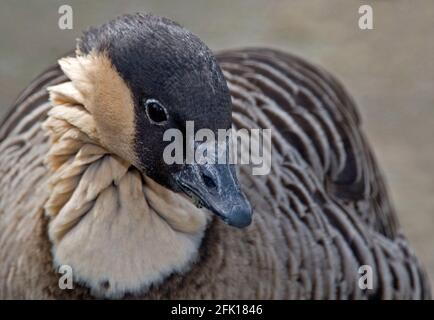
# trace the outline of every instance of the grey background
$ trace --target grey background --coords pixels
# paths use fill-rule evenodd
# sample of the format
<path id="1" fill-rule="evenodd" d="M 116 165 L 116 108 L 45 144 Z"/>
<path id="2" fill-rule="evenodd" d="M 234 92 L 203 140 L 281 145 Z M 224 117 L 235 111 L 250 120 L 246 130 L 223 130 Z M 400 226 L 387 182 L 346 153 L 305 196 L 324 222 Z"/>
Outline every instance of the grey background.
<path id="1" fill-rule="evenodd" d="M 356 99 L 363 117 L 365 130 L 387 176 L 392 196 L 405 232 L 434 280 L 434 94 L 434 0 L 393 0 L 385 1 L 325 0 L 263 1 L 258 0 L 182 1 L 108 1 L 0 0 L 0 119 L 21 89 L 36 75 L 67 51 L 74 47 L 75 40 L 86 26 L 99 24 L 120 14 L 141 11 L 145 11 L 170 17 L 195 33 L 214 50 L 255 45 L 277 47 L 300 55 L 327 68 L 339 77 Z M 372 4 L 374 11 L 374 30 L 364 31 L 358 29 L 358 7 L 362 4 Z M 70 31 L 58 30 L 58 7 L 62 4 L 72 5 L 74 12 L 74 29 Z"/>

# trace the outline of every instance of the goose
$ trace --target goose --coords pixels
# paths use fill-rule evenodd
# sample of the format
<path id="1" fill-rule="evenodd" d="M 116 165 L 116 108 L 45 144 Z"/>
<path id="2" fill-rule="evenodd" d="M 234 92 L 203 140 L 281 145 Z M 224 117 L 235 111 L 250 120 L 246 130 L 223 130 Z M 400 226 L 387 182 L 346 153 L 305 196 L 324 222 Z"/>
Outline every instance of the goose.
<path id="1" fill-rule="evenodd" d="M 155 299 L 430 299 L 429 279 L 404 235 L 388 196 L 384 180 L 361 128 L 361 121 L 353 99 L 330 73 L 291 54 L 269 48 L 249 48 L 213 53 L 198 37 L 167 18 L 139 13 L 121 16 L 97 28 L 89 28 L 78 41 L 75 53 L 66 56 L 34 80 L 20 95 L 0 127 L 0 298 L 49 299 L 137 298 Z M 166 164 L 163 160 L 164 132 L 172 127 L 184 131 L 186 121 L 194 121 L 195 129 L 270 128 L 272 155 L 269 175 L 251 175 L 248 166 L 228 164 Z M 59 287 L 61 266 L 70 266 L 73 278 L 73 290 Z M 370 286 L 360 286 L 362 267 L 371 272 Z"/>

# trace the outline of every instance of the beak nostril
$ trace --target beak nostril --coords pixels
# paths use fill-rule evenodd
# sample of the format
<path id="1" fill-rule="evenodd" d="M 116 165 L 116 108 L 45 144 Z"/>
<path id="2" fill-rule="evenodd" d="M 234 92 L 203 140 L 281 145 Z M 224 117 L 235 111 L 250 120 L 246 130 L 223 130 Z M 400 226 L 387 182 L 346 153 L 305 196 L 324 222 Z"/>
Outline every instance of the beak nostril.
<path id="1" fill-rule="evenodd" d="M 202 173 L 201 176 L 204 183 L 207 188 L 212 189 L 216 189 L 217 187 L 217 186 L 213 178 L 204 173 Z"/>

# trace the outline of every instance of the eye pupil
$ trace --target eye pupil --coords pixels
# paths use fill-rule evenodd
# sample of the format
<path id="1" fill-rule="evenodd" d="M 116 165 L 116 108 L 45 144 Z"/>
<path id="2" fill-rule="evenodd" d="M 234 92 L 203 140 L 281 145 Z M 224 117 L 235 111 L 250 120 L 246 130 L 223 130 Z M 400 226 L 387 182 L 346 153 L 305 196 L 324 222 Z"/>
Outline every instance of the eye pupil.
<path id="1" fill-rule="evenodd" d="M 157 101 L 152 99 L 148 99 L 145 104 L 146 106 L 146 111 L 148 116 L 150 120 L 158 124 L 159 124 L 166 121 L 167 119 L 167 115 L 165 110 L 163 106 Z"/>

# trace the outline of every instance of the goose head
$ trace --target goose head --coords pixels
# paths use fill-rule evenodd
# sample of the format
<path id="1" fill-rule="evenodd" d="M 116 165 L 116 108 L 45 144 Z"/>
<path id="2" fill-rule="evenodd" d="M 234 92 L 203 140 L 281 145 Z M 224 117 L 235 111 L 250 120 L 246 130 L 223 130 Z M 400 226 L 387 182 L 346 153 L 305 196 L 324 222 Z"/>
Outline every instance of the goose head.
<path id="1" fill-rule="evenodd" d="M 229 225 L 241 228 L 250 225 L 252 212 L 250 204 L 240 189 L 233 164 L 212 164 L 186 163 L 186 152 L 183 152 L 181 163 L 168 164 L 164 157 L 165 148 L 172 142 L 164 140 L 165 131 L 176 129 L 182 133 L 182 143 L 184 147 L 195 143 L 186 138 L 186 121 L 193 121 L 195 133 L 201 129 L 208 129 L 217 135 L 218 129 L 229 129 L 231 125 L 231 97 L 222 72 L 210 49 L 197 37 L 182 27 L 168 19 L 151 15 L 136 14 L 123 16 L 99 27 L 88 30 L 80 40 L 74 60 L 67 58 L 60 62 L 62 68 L 84 95 L 86 109 L 92 114 L 96 128 L 95 137 L 106 149 L 124 159 L 159 184 L 177 193 L 183 193 L 221 218 Z M 78 72 L 81 67 L 87 71 Z"/>

